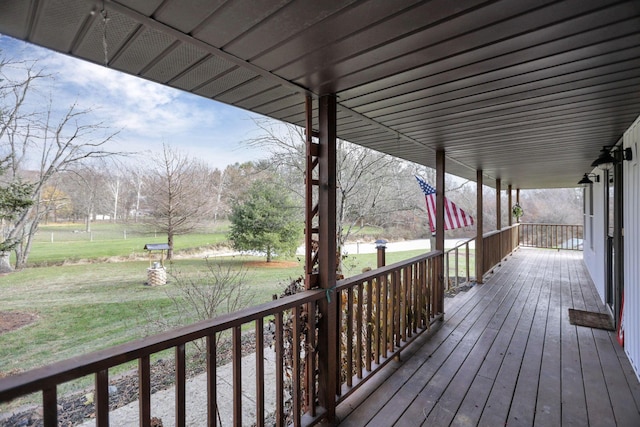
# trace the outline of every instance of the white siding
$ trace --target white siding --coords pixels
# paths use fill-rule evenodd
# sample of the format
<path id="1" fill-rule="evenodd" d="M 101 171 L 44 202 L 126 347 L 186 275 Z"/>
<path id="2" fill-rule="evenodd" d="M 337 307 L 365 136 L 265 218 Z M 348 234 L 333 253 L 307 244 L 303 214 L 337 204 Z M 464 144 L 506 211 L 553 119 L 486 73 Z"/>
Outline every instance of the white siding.
<path id="1" fill-rule="evenodd" d="M 624 178 L 624 218 L 623 222 L 624 232 L 624 303 L 623 322 L 625 333 L 625 351 L 629 358 L 638 378 L 640 378 L 640 219 L 640 168 L 639 161 L 640 154 L 637 150 L 640 146 L 640 119 L 624 134 L 623 146 L 632 148 L 633 160 L 624 162 L 623 170 Z"/>
<path id="2" fill-rule="evenodd" d="M 585 205 L 586 209 L 585 216 L 585 240 L 583 246 L 585 263 L 603 303 L 605 296 L 606 243 L 605 214 L 605 187 L 606 189 L 604 174 L 600 169 L 591 171 L 599 176 L 600 182 L 594 182 L 590 190 L 588 186 L 585 191 Z M 593 215 L 590 215 L 590 197 L 593 196 Z"/>

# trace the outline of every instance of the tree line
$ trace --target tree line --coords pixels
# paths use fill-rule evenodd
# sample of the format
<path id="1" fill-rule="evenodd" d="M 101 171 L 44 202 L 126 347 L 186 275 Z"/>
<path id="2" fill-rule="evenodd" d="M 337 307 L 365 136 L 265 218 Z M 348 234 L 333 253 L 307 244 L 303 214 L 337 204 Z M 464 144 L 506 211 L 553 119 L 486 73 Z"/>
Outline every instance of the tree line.
<path id="1" fill-rule="evenodd" d="M 0 244 L 0 271 L 10 271 L 9 254 L 15 253 L 15 268 L 26 266 L 34 234 L 42 223 L 68 221 L 83 222 L 86 232 L 91 231 L 91 223 L 97 219 L 122 223 L 141 223 L 164 233 L 171 248 L 174 236 L 195 231 L 203 224 L 224 219 L 233 220 L 231 239 L 238 248 L 262 250 L 267 255 L 290 252 L 301 240 L 304 200 L 305 139 L 301 128 L 264 119 L 256 121 L 262 131 L 260 136 L 243 143 L 260 148 L 270 156 L 263 160 L 230 165 L 222 170 L 209 166 L 204 160 L 191 157 L 180 151 L 179 145 L 163 144 L 161 150 L 151 155 L 108 151 L 105 146 L 118 135 L 91 110 L 80 110 L 76 104 L 62 106 L 43 95 L 40 86 L 53 78 L 34 61 L 13 61 L 0 55 L 0 225 L 2 233 Z M 416 238 L 429 237 L 424 197 L 415 179 L 417 174 L 435 186 L 435 170 L 339 140 L 337 148 L 337 223 L 339 247 L 364 227 L 371 226 L 384 230 L 384 238 Z M 565 189 L 554 192 L 522 192 L 521 199 L 527 222 L 581 223 L 582 197 L 577 189 Z M 446 196 L 475 218 L 475 184 L 446 175 Z M 495 227 L 495 196 L 491 188 L 485 188 L 485 231 Z M 450 231 L 451 236 L 474 235 L 472 230 Z M 510 211 L 505 200 L 502 204 L 505 225 Z"/>

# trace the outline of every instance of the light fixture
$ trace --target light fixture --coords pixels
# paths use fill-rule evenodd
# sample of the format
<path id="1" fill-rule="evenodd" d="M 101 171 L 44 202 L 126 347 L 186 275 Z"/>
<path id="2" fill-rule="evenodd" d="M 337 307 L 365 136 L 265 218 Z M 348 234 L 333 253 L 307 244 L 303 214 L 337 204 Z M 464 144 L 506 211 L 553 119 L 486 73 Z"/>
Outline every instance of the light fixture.
<path id="1" fill-rule="evenodd" d="M 379 249 L 385 249 L 388 242 L 386 240 L 382 239 L 379 239 L 375 241 L 376 248 Z"/>
<path id="2" fill-rule="evenodd" d="M 632 149 L 630 147 L 624 148 L 617 146 L 604 146 L 601 150 L 599 157 L 590 165 L 593 167 L 597 167 L 603 170 L 607 170 L 611 169 L 614 165 L 620 163 L 621 159 L 629 161 L 633 159 Z M 617 153 L 621 154 L 617 156 L 613 156 Z"/>
<path id="3" fill-rule="evenodd" d="M 585 173 L 583 177 L 578 183 L 578 185 L 585 187 L 594 183 L 590 178 L 590 177 L 594 177 L 596 182 L 599 182 L 599 175 L 591 173 Z"/>
<path id="4" fill-rule="evenodd" d="M 619 163 L 619 160 L 612 156 L 610 150 L 611 147 L 604 146 L 601 150 L 599 157 L 594 161 L 592 162 L 591 166 L 600 168 L 602 170 L 608 170 L 612 168 L 615 164 Z"/>

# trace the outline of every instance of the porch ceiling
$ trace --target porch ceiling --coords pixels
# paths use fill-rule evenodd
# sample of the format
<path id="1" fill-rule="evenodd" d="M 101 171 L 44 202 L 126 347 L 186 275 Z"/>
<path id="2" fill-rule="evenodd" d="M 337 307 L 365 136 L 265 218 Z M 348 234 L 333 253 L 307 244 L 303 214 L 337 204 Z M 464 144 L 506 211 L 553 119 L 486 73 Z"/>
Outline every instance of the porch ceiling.
<path id="1" fill-rule="evenodd" d="M 120 0 L 103 2 L 108 19 L 105 32 L 101 1 L 77 0 L 3 0 L 0 4 L 0 32 L 96 63 L 104 64 L 103 38 L 106 34 L 108 67 L 289 122 L 304 125 L 304 95 L 338 94 L 338 136 L 346 140 L 422 164 L 435 167 L 435 148 L 445 148 L 448 172 L 475 180 L 475 169 L 482 169 L 489 180 L 496 178 L 520 188 L 572 187 L 589 168 L 602 146 L 614 144 L 640 113 L 640 2 L 603 0 L 526 1 L 522 0 L 487 1 L 343 0 L 304 1 L 270 0 Z"/>

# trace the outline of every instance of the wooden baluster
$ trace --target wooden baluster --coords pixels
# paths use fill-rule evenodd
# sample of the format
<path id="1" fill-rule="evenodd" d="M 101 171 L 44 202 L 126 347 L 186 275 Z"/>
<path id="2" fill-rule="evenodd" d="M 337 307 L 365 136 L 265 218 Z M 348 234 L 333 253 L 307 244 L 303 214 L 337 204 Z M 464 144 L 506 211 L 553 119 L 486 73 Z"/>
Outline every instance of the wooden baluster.
<path id="1" fill-rule="evenodd" d="M 388 292 L 388 275 L 384 274 L 386 275 L 381 276 L 382 282 L 382 288 L 383 302 L 381 306 L 383 311 L 382 316 L 383 327 L 382 336 L 383 334 L 382 343 L 382 354 L 384 358 L 387 358 L 388 343 L 389 325 L 389 315 Z"/>
<path id="2" fill-rule="evenodd" d="M 337 299 L 334 305 L 336 311 L 335 316 L 336 320 L 335 337 L 335 354 L 334 356 L 336 361 L 335 372 L 335 396 L 341 396 L 341 384 L 342 362 L 341 352 L 342 346 L 341 344 L 343 339 L 342 334 L 343 312 L 344 303 L 342 297 L 342 291 L 336 291 L 335 296 Z"/>
<path id="3" fill-rule="evenodd" d="M 384 337 L 386 334 L 386 330 L 383 324 L 386 313 L 386 308 L 383 303 L 383 286 L 384 276 L 378 276 L 376 279 L 376 286 L 375 293 L 376 297 L 375 306 L 376 310 L 375 319 L 374 337 L 375 343 L 375 363 L 379 365 L 384 346 Z"/>
<path id="4" fill-rule="evenodd" d="M 409 290 L 408 306 L 410 307 L 409 316 L 409 329 L 408 334 L 410 338 L 413 334 L 417 333 L 417 300 L 418 292 L 417 283 L 418 285 L 417 268 L 418 264 L 414 262 L 409 268 L 410 280 L 408 288 Z"/>
<path id="5" fill-rule="evenodd" d="M 139 412 L 140 416 L 139 423 L 140 427 L 150 427 L 151 419 L 151 380 L 150 357 L 148 356 L 142 356 L 138 361 Z"/>
<path id="6" fill-rule="evenodd" d="M 470 256 L 469 249 L 469 245 L 468 241 L 465 245 L 465 249 L 466 267 L 466 282 L 468 283 L 470 280 Z"/>
<path id="7" fill-rule="evenodd" d="M 307 403 L 310 408 L 311 416 L 316 417 L 316 364 L 317 366 L 316 359 L 316 309 L 317 307 L 315 302 L 308 304 L 308 316 L 307 339 L 307 347 L 306 351 L 307 355 Z"/>
<path id="8" fill-rule="evenodd" d="M 283 320 L 283 316 L 282 312 L 275 313 L 275 326 L 276 330 L 275 339 L 276 361 L 276 426 L 284 426 L 284 390 L 283 383 L 284 379 L 283 368 Z"/>
<path id="9" fill-rule="evenodd" d="M 54 385 L 53 387 L 42 390 L 43 398 L 43 419 L 44 427 L 58 427 L 57 402 L 57 387 Z"/>
<path id="10" fill-rule="evenodd" d="M 175 415 L 176 419 L 175 423 L 176 427 L 186 427 L 186 357 L 185 344 L 182 344 L 175 347 L 175 379 L 176 383 L 175 390 Z"/>
<path id="11" fill-rule="evenodd" d="M 265 399 L 264 379 L 265 375 L 264 366 L 264 318 L 260 318 L 255 321 L 255 347 L 256 355 L 255 353 L 256 361 L 256 427 L 264 427 Z"/>
<path id="12" fill-rule="evenodd" d="M 354 303 L 353 298 L 353 289 L 351 288 L 346 289 L 347 295 L 346 322 L 346 350 L 347 367 L 346 368 L 346 382 L 348 387 L 352 387 L 353 383 L 352 379 L 353 377 L 353 307 Z"/>
<path id="13" fill-rule="evenodd" d="M 391 348 L 392 352 L 396 347 L 400 347 L 400 343 L 402 335 L 401 328 L 401 320 L 402 310 L 401 303 L 402 298 L 401 293 L 402 293 L 401 274 L 401 270 L 395 270 L 392 277 L 393 283 L 393 324 L 394 324 L 392 337 L 395 335 L 395 340 L 392 338 L 392 342 L 395 341 L 395 346 Z"/>
<path id="14" fill-rule="evenodd" d="M 208 426 L 212 427 L 216 427 L 218 419 L 217 416 L 218 411 L 217 406 L 217 353 L 216 338 L 215 334 L 206 336 L 206 347 L 207 383 L 208 422 Z"/>
<path id="15" fill-rule="evenodd" d="M 357 364 L 356 366 L 357 372 L 356 374 L 358 379 L 362 379 L 363 375 L 363 348 L 362 344 L 363 336 L 363 320 L 365 315 L 364 311 L 363 292 L 364 287 L 364 283 L 359 283 L 358 288 L 358 293 L 356 325 L 356 329 L 357 333 L 356 342 Z M 368 323 L 368 316 L 367 318 L 367 325 Z"/>
<path id="16" fill-rule="evenodd" d="M 95 373 L 95 393 L 94 400 L 95 404 L 96 422 L 97 427 L 109 427 L 109 401 L 108 378 L 108 370 L 102 370 Z"/>
<path id="17" fill-rule="evenodd" d="M 300 398 L 300 375 L 301 371 L 300 362 L 300 333 L 301 329 L 300 324 L 300 316 L 301 312 L 300 307 L 297 306 L 292 309 L 293 330 L 292 331 L 292 354 L 293 364 L 292 368 L 293 386 L 293 422 L 294 426 L 301 426 L 301 414 L 300 410 L 302 406 Z"/>
<path id="18" fill-rule="evenodd" d="M 232 341 L 233 363 L 232 367 L 233 371 L 232 378 L 233 376 L 233 413 L 234 425 L 243 425 L 242 412 L 242 365 L 241 367 L 242 357 L 241 332 L 240 326 L 237 326 L 232 329 Z"/>
<path id="19" fill-rule="evenodd" d="M 373 337 L 374 329 L 377 325 L 373 318 L 374 291 L 373 286 L 373 281 L 377 279 L 370 279 L 367 283 L 367 292 L 366 325 L 365 357 L 365 368 L 369 373 L 371 370 L 371 361 L 374 356 L 373 341 Z M 375 354 L 377 355 L 378 351 L 376 349 Z M 376 287 L 376 293 L 377 291 L 377 285 Z"/>

